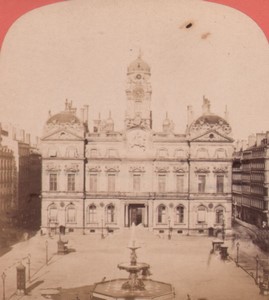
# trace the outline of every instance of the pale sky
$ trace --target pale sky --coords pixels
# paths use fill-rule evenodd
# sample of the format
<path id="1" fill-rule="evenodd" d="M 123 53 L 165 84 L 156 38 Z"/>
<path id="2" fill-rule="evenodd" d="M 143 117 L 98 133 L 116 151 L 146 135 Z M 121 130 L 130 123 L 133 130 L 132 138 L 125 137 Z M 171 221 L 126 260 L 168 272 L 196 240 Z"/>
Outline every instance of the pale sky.
<path id="1" fill-rule="evenodd" d="M 107 118 L 110 109 L 115 122 L 116 131 L 123 129 L 123 121 L 126 104 L 125 90 L 126 86 L 126 72 L 128 64 L 136 58 L 140 48 L 144 59 L 151 67 L 153 130 L 161 130 L 161 125 L 167 110 L 169 116 L 175 123 L 175 132 L 185 133 L 187 115 L 186 110 L 187 105 L 193 106 L 196 117 L 200 116 L 203 94 L 211 101 L 212 112 L 224 116 L 225 105 L 228 107 L 234 139 L 246 138 L 249 134 L 269 130 L 269 83 L 269 59 L 268 42 L 262 31 L 251 19 L 240 12 L 221 5 L 195 0 L 160 1 L 132 0 L 111 1 L 72 0 L 37 9 L 28 13 L 15 22 L 6 36 L 0 55 L 0 122 L 11 122 L 35 135 L 41 136 L 43 127 L 48 117 L 49 110 L 55 113 L 63 110 L 66 97 L 74 102 L 74 106 L 79 108 L 88 103 L 90 120 L 98 117 L 98 113 Z M 189 23 L 193 23 L 189 29 L 184 26 Z"/>

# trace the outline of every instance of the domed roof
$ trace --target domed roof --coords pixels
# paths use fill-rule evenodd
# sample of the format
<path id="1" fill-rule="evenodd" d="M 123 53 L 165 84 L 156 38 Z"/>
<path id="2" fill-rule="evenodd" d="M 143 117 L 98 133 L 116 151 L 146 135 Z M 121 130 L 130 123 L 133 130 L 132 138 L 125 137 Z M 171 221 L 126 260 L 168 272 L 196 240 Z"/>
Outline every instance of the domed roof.
<path id="1" fill-rule="evenodd" d="M 66 123 L 73 124 L 79 124 L 81 123 L 78 117 L 76 117 L 72 111 L 63 111 L 63 112 L 56 114 L 50 117 L 47 122 L 47 126 L 49 124 L 68 124 Z"/>
<path id="2" fill-rule="evenodd" d="M 49 118 L 46 123 L 46 125 L 57 125 L 68 124 L 72 125 L 76 124 L 79 125 L 82 123 L 78 117 L 76 115 L 76 108 L 73 108 L 72 105 L 72 101 L 68 101 L 66 98 L 65 106 L 65 110 L 59 113 L 52 116 L 49 110 Z"/>
<path id="3" fill-rule="evenodd" d="M 193 125 L 198 125 L 207 124 L 211 125 L 216 124 L 225 125 L 229 125 L 227 121 L 223 118 L 217 115 L 211 113 L 209 114 L 203 115 L 201 116 L 193 122 Z"/>
<path id="4" fill-rule="evenodd" d="M 130 65 L 128 67 L 127 72 L 128 74 L 136 72 L 150 73 L 150 68 L 148 64 L 144 61 L 142 59 L 140 55 L 139 56 L 137 59 L 130 63 Z"/>

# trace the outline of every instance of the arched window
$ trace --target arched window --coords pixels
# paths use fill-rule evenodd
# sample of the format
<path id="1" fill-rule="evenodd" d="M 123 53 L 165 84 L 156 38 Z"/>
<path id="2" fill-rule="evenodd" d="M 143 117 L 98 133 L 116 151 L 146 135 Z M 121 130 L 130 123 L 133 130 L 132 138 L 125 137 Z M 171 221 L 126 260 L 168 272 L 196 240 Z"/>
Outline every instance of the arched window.
<path id="1" fill-rule="evenodd" d="M 93 148 L 95 149 L 91 149 L 90 152 L 90 157 L 97 157 L 98 156 L 98 152 L 97 149 Z"/>
<path id="2" fill-rule="evenodd" d="M 158 206 L 157 211 L 157 222 L 160 223 L 165 223 L 166 221 L 166 208 L 165 206 L 161 204 L 161 205 Z"/>
<path id="3" fill-rule="evenodd" d="M 205 223 L 206 221 L 206 214 L 207 210 L 205 206 L 202 205 L 198 207 L 197 214 L 197 222 L 200 223 Z"/>
<path id="4" fill-rule="evenodd" d="M 216 213 L 216 223 L 218 224 L 222 224 L 224 220 L 224 208 L 220 206 L 218 207 L 217 207 L 215 211 Z"/>
<path id="5" fill-rule="evenodd" d="M 76 210 L 75 205 L 71 204 L 67 206 L 66 211 L 66 219 L 67 223 L 75 223 L 76 221 Z"/>
<path id="6" fill-rule="evenodd" d="M 114 223 L 115 221 L 115 208 L 113 204 L 111 204 L 107 206 L 107 222 L 110 223 Z"/>
<path id="7" fill-rule="evenodd" d="M 197 158 L 207 158 L 209 157 L 208 152 L 208 150 L 204 148 L 199 148 L 197 151 Z"/>
<path id="8" fill-rule="evenodd" d="M 162 148 L 160 149 L 159 150 L 159 157 L 162 158 L 168 157 L 168 150 L 166 148 Z"/>
<path id="9" fill-rule="evenodd" d="M 76 147 L 70 146 L 72 147 L 68 147 L 66 151 L 66 156 L 71 158 L 74 157 L 78 157 L 78 152 Z"/>
<path id="10" fill-rule="evenodd" d="M 175 155 L 173 155 L 177 158 L 182 157 L 184 157 L 184 150 L 180 149 L 176 149 L 175 151 Z"/>
<path id="11" fill-rule="evenodd" d="M 176 207 L 176 223 L 183 223 L 184 221 L 184 206 L 182 205 L 180 205 Z"/>
<path id="12" fill-rule="evenodd" d="M 215 155 L 216 158 L 226 158 L 227 156 L 227 154 L 225 150 L 226 149 L 220 148 L 216 150 Z"/>
<path id="13" fill-rule="evenodd" d="M 96 221 L 96 206 L 93 204 L 89 206 L 88 209 L 88 223 L 95 223 Z"/>
<path id="14" fill-rule="evenodd" d="M 55 157 L 59 156 L 58 153 L 57 148 L 53 146 L 49 148 L 48 151 L 48 156 L 51 157 Z"/>
<path id="15" fill-rule="evenodd" d="M 48 221 L 49 223 L 53 223 L 57 222 L 57 218 L 58 212 L 56 204 L 51 204 L 48 208 Z"/>

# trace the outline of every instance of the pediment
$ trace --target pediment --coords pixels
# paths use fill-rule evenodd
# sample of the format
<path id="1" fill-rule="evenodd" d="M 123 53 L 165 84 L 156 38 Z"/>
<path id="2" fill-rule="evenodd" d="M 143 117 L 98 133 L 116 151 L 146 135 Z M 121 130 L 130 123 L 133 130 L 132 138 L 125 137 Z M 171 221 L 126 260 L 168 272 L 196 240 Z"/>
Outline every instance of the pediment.
<path id="1" fill-rule="evenodd" d="M 48 141 L 55 140 L 59 141 L 60 140 L 65 141 L 63 140 L 81 141 L 83 140 L 83 137 L 80 136 L 73 133 L 68 130 L 64 129 L 59 129 L 55 131 L 42 138 L 43 141 Z"/>
<path id="2" fill-rule="evenodd" d="M 191 142 L 233 142 L 233 139 L 218 132 L 214 130 L 212 130 L 196 137 L 191 139 Z"/>

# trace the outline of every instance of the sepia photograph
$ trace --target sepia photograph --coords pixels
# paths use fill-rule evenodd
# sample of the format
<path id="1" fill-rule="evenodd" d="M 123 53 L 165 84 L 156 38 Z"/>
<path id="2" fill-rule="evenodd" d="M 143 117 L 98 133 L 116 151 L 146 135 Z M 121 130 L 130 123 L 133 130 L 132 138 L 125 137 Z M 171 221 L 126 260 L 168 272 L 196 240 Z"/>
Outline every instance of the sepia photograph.
<path id="1" fill-rule="evenodd" d="M 73 300 L 269 300 L 269 83 L 269 23 L 269 0 L 0 0 L 0 296 L 2 300 L 36 299 Z"/>

